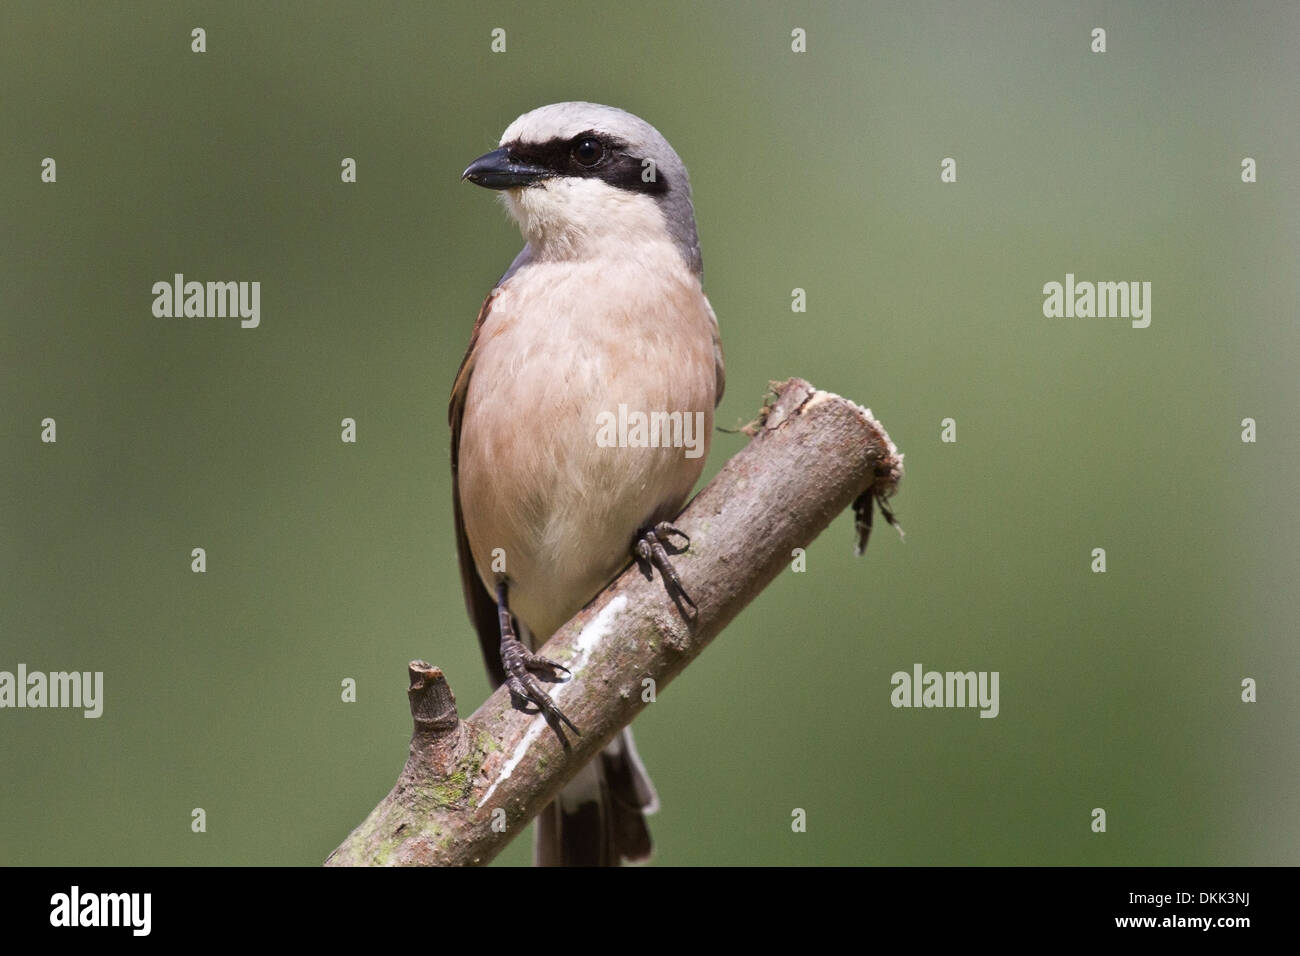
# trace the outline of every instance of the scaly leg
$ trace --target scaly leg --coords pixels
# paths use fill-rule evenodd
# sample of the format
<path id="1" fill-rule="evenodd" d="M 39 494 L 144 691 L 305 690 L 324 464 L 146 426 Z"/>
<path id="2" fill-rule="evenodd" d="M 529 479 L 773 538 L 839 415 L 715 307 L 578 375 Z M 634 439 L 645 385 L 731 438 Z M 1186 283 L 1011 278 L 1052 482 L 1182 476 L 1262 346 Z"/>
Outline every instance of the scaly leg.
<path id="1" fill-rule="evenodd" d="M 690 546 L 690 537 L 665 521 L 642 532 L 633 544 L 633 554 L 640 561 L 659 570 L 667 589 L 686 617 L 693 618 L 698 611 L 695 603 L 683 586 L 670 558 L 665 545 L 673 548 L 673 553 L 680 553 Z M 670 540 L 675 536 L 684 540 L 685 544 L 677 546 Z"/>
<path id="2" fill-rule="evenodd" d="M 500 652 L 502 663 L 507 676 L 506 682 L 512 697 L 536 705 L 552 725 L 560 721 L 581 736 L 580 731 L 559 709 L 533 676 L 536 671 L 563 671 L 566 675 L 570 671 L 559 663 L 531 652 L 516 636 L 508 606 L 506 581 L 502 578 L 497 585 L 497 604 L 501 639 Z"/>

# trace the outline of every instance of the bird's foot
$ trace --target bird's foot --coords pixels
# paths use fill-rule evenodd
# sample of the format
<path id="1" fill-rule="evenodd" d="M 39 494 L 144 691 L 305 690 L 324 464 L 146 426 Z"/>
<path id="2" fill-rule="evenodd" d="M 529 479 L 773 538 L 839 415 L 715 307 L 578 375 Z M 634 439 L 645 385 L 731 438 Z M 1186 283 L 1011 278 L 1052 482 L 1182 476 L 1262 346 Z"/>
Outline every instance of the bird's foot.
<path id="1" fill-rule="evenodd" d="M 531 652 L 515 636 L 503 637 L 500 647 L 501 658 L 507 677 L 506 682 L 512 697 L 534 705 L 546 716 L 549 722 L 561 722 L 580 736 L 580 731 L 559 709 L 534 676 L 534 672 L 553 672 L 560 671 L 569 674 L 569 670 L 557 662 Z"/>
<path id="2" fill-rule="evenodd" d="M 690 538 L 686 534 L 665 521 L 643 531 L 633 544 L 633 553 L 637 560 L 642 563 L 649 576 L 649 567 L 658 568 L 667 589 L 684 616 L 692 620 L 697 614 L 697 606 L 682 584 L 669 556 L 668 548 L 672 548 L 672 554 L 678 554 L 689 548 Z M 685 542 L 679 546 L 673 538 L 680 538 Z"/>
<path id="3" fill-rule="evenodd" d="M 567 668 L 557 662 L 533 653 L 517 638 L 508 606 L 506 581 L 501 579 L 497 586 L 497 601 L 500 635 L 500 657 L 506 676 L 506 683 L 513 699 L 535 705 L 563 740 L 563 733 L 558 729 L 561 722 L 580 736 L 581 732 L 558 708 L 533 675 L 534 672 L 550 672 L 554 678 L 555 671 L 571 673 Z"/>

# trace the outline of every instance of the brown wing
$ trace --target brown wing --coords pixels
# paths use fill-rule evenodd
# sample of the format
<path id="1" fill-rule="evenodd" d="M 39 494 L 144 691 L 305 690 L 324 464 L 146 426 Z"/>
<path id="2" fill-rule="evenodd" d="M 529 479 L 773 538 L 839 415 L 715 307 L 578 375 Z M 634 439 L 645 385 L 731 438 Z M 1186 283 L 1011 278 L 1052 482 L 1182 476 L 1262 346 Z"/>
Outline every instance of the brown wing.
<path id="1" fill-rule="evenodd" d="M 488 592 L 478 576 L 466 533 L 458 486 L 458 462 L 461 427 L 469 381 L 472 373 L 477 342 L 497 290 L 493 289 L 486 299 L 475 322 L 468 347 L 454 382 L 449 404 L 449 419 L 451 434 L 451 462 L 455 533 L 463 593 L 469 617 L 477 632 L 488 673 L 494 687 L 504 682 L 505 676 L 500 659 L 500 634 L 495 597 Z"/>
<path id="2" fill-rule="evenodd" d="M 719 406 L 725 389 L 725 372 L 718 320 L 706 296 L 705 301 L 711 323 L 715 364 L 715 407 Z"/>

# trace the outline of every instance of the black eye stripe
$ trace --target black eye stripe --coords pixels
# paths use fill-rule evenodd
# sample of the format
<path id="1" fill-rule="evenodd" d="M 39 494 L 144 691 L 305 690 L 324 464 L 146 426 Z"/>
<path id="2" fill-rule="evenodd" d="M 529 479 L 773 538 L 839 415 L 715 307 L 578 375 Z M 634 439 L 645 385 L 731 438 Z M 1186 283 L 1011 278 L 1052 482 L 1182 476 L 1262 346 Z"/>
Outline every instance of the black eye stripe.
<path id="1" fill-rule="evenodd" d="M 555 138 L 542 143 L 526 143 L 517 141 L 506 145 L 510 154 L 521 161 L 546 168 L 562 175 L 569 173 L 574 147 L 584 139 L 595 139 L 602 143 L 606 151 L 612 154 L 625 153 L 627 146 L 621 140 L 593 131 L 589 131 L 567 139 Z"/>
<path id="2" fill-rule="evenodd" d="M 644 162 L 647 157 L 632 154 L 627 143 L 606 133 L 592 130 L 567 138 L 555 138 L 542 143 L 526 143 L 517 141 L 505 144 L 512 158 L 518 161 L 547 169 L 559 176 L 600 179 L 612 186 L 630 191 L 657 195 L 669 192 L 670 184 L 660 164 L 655 161 L 652 179 Z M 585 166 L 574 157 L 577 144 L 588 138 L 597 140 L 603 145 L 605 154 L 600 162 L 592 166 Z"/>

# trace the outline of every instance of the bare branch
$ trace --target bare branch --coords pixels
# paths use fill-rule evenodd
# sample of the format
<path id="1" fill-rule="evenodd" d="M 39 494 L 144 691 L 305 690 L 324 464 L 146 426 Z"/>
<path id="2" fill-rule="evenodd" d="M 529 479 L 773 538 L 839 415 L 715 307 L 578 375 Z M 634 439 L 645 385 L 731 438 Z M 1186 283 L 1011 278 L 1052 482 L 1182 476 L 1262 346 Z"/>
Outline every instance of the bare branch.
<path id="1" fill-rule="evenodd" d="M 633 565 L 551 639 L 541 653 L 571 668 L 573 678 L 550 689 L 555 702 L 582 730 L 567 749 L 541 716 L 514 708 L 505 687 L 498 688 L 468 720 L 458 720 L 453 695 L 440 670 L 421 662 L 412 662 L 410 698 L 415 725 L 408 761 L 393 790 L 327 860 L 327 865 L 451 865 L 487 863 L 550 802 L 564 784 L 645 706 L 642 694 L 647 679 L 660 691 L 791 561 L 793 549 L 806 546 L 842 511 L 854 504 L 860 540 L 869 529 L 872 501 L 883 504 L 902 478 L 901 456 L 869 411 L 796 378 L 773 386 L 774 398 L 747 432 L 754 436 L 673 523 L 690 537 L 690 548 L 672 559 L 698 609 L 692 621 L 684 619 L 659 580 Z"/>

